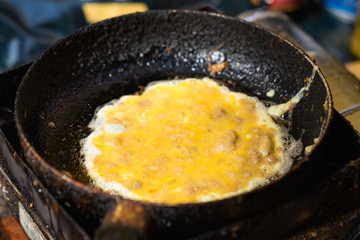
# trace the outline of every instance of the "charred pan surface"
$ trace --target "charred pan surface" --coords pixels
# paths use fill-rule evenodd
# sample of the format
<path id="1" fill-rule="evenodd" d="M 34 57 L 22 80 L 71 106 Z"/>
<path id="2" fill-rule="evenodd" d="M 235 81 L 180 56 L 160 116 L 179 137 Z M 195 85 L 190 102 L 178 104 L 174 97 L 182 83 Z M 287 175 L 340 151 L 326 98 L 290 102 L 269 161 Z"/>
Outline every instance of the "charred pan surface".
<path id="1" fill-rule="evenodd" d="M 151 81 L 179 77 L 193 77 L 210 75 L 228 85 L 230 89 L 245 92 L 263 99 L 282 103 L 294 96 L 304 85 L 304 81 L 311 76 L 316 66 L 302 51 L 282 38 L 259 27 L 233 18 L 220 15 L 186 11 L 155 11 L 144 13 L 139 13 L 105 21 L 82 29 L 61 40 L 48 50 L 31 66 L 19 88 L 15 105 L 16 109 L 16 125 L 27 160 L 39 178 L 60 201 L 69 203 L 69 209 L 88 214 L 94 218 L 102 218 L 110 207 L 114 206 L 117 197 L 112 196 L 91 187 L 86 172 L 79 161 L 79 141 L 89 133 L 87 126 L 96 107 L 122 95 L 134 93 Z M 155 204 L 141 203 L 148 213 L 158 234 L 177 234 L 181 238 L 185 228 L 189 229 L 189 234 L 195 235 L 253 215 L 277 203 L 284 197 L 290 194 L 306 177 L 312 163 L 317 161 L 311 156 L 316 152 L 317 143 L 312 153 L 302 160 L 307 163 L 304 167 L 297 167 L 282 179 L 250 193 L 218 201 L 198 204 L 187 204 L 171 206 Z M 320 136 L 319 141 L 321 143 L 327 130 L 333 114 L 332 103 L 329 89 L 320 71 L 315 69 L 313 83 L 303 99 L 293 110 L 292 115 L 291 133 L 297 138 L 301 138 L 305 146 L 313 144 L 314 139 Z M 274 97 L 270 98 L 265 95 L 270 89 L 275 91 Z"/>
<path id="2" fill-rule="evenodd" d="M 16 136 L 16 131 L 13 118 L 13 114 L 14 102 L 16 90 L 23 76 L 31 64 L 27 64 L 0 74 L 0 105 L 3 109 L 7 109 L 6 114 L 0 110 L 0 175 L 2 187 L 2 194 L 5 194 L 13 214 L 20 218 L 20 213 L 18 216 L 19 207 L 22 206 L 32 219 L 39 229 L 39 230 L 46 239 L 51 239 L 54 237 L 60 239 L 69 239 L 72 237 L 78 239 L 89 239 L 88 235 L 74 220 L 54 198 L 34 174 L 22 158 L 22 152 L 19 145 L 19 140 Z"/>

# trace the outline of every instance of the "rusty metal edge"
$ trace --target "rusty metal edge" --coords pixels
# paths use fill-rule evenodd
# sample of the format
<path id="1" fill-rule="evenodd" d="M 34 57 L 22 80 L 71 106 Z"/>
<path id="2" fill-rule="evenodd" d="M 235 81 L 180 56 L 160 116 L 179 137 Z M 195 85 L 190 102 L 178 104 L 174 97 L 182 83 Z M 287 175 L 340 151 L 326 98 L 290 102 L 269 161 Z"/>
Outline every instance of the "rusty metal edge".
<path id="1" fill-rule="evenodd" d="M 30 216 L 41 232 L 44 237 L 49 240 L 56 239 L 71 239 L 64 236 L 72 236 L 78 239 L 90 239 L 90 238 L 57 202 L 43 185 L 37 179 L 29 168 L 12 148 L 6 138 L 1 129 L 0 130 L 0 159 L 0 175 L 6 184 L 9 199 L 13 200 L 8 203 L 12 205 L 18 205 L 14 201 L 16 199 Z M 22 188 L 29 188 L 29 186 L 33 186 L 36 191 L 31 191 L 30 196 L 25 197 Z M 42 199 L 47 203 L 48 211 L 44 210 L 42 205 L 36 203 L 36 198 Z M 68 229 L 59 226 L 64 222 L 68 222 L 72 226 L 71 232 L 67 233 Z M 23 180 L 25 179 L 29 180 L 26 182 L 22 182 L 21 186 L 15 184 L 16 180 Z M 15 179 L 16 175 L 23 174 L 24 178 L 22 179 Z M 19 212 L 15 210 L 15 217 L 20 220 Z M 14 172 L 15 167 L 23 172 Z M 32 198 L 33 199 L 30 203 L 28 198 Z M 49 212 L 53 212 L 58 214 L 53 215 Z M 57 229 L 54 228 L 54 225 L 58 225 Z M 16 207 L 12 206 L 12 210 L 16 209 Z M 38 193 L 38 197 L 34 195 Z"/>
<path id="2" fill-rule="evenodd" d="M 56 239 L 71 239 L 64 236 L 72 236 L 77 238 L 75 239 L 91 239 L 83 229 L 82 230 L 79 226 L 57 202 L 43 185 L 37 179 L 29 168 L 12 148 L 6 138 L 1 129 L 0 130 L 0 156 L 1 159 L 0 164 L 0 174 L 6 184 L 9 199 L 16 200 L 18 201 L 30 216 L 41 232 L 44 237 L 49 240 Z M 25 197 L 21 188 L 27 188 L 32 185 L 36 191 L 29 191 L 34 195 Z M 48 205 L 49 211 L 44 211 L 43 206 L 36 204 L 36 198 L 43 199 Z M 71 232 L 67 233 L 68 229 L 59 226 L 64 222 L 68 222 L 72 227 Z M 22 186 L 18 186 L 15 184 L 16 180 L 23 180 L 25 179 L 29 180 L 26 182 L 22 182 Z M 18 172 L 14 173 L 14 169 L 8 165 L 12 165 L 23 172 Z M 23 174 L 24 178 L 22 179 L 14 179 L 18 174 Z M 19 212 L 15 210 L 15 216 L 19 221 Z M 9 201 L 9 204 L 14 205 L 17 202 Z M 51 211 L 59 215 L 51 215 Z M 29 203 L 29 198 L 34 199 Z M 56 230 L 54 224 L 58 226 Z M 37 192 L 38 196 L 34 196 Z M 13 163 L 9 163 L 10 160 Z"/>

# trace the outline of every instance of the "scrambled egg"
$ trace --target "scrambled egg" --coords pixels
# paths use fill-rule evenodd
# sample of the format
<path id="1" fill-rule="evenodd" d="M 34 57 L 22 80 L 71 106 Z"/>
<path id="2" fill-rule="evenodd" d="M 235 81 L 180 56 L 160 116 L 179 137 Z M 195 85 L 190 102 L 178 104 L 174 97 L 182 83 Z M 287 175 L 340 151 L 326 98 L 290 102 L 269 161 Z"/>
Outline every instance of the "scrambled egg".
<path id="1" fill-rule="evenodd" d="M 199 79 L 190 78 L 182 80 L 160 81 L 149 85 L 141 95 L 124 96 L 108 103 L 98 109 L 94 118 L 89 125 L 93 132 L 82 143 L 82 154 L 84 158 L 84 164 L 95 186 L 130 199 L 169 204 L 202 202 L 225 198 L 249 191 L 267 183 L 271 177 L 283 175 L 291 166 L 293 153 L 287 154 L 285 139 L 289 137 L 285 129 L 277 125 L 269 115 L 266 107 L 256 98 L 237 92 L 233 92 L 209 78 Z M 302 147 L 298 145 L 294 148 L 298 150 Z"/>

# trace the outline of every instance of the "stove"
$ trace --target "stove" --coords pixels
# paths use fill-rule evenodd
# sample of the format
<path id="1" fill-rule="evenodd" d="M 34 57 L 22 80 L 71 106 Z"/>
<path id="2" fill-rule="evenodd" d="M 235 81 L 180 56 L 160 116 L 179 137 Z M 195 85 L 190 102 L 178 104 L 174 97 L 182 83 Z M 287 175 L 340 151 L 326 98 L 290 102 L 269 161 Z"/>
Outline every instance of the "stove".
<path id="1" fill-rule="evenodd" d="M 189 239 L 324 239 L 357 239 L 360 235 L 360 135 L 342 115 L 335 111 L 334 119 L 329 129 L 328 141 L 323 146 L 317 157 L 317 162 L 306 180 L 276 206 L 263 211 L 255 216 L 225 225 L 219 228 L 197 234 L 188 233 Z M 31 64 L 27 64 L 0 74 L 0 193 L 6 201 L 11 212 L 15 216 L 30 239 L 90 239 L 94 238 L 95 229 L 99 228 L 102 218 L 95 221 L 89 221 L 88 217 L 72 212 L 65 202 L 60 202 L 55 199 L 37 178 L 23 158 L 12 115 L 13 111 L 13 105 L 17 87 Z M 333 75 L 330 85 L 337 84 L 336 78 L 347 79 L 347 84 L 360 85 L 354 78 L 343 69 L 342 65 L 328 55 L 311 39 L 295 25 L 284 15 L 277 12 L 271 12 L 259 9 L 239 15 L 239 17 L 269 27 L 297 43 L 306 51 L 317 60 L 326 77 Z M 335 104 L 335 109 L 337 93 L 333 92 Z M 358 95 L 360 99 L 360 88 L 357 88 Z M 341 69 L 334 73 L 334 69 Z"/>

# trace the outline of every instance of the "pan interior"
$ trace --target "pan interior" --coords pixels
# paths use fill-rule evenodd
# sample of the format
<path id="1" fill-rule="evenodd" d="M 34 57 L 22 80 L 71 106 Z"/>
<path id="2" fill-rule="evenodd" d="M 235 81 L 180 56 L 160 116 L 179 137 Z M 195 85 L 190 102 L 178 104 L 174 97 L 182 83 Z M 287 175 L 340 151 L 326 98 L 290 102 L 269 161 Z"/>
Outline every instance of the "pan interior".
<path id="1" fill-rule="evenodd" d="M 53 47 L 47 50 L 32 66 L 21 85 L 18 92 L 16 110 L 18 121 L 25 136 L 43 158 L 58 170 L 70 175 L 73 179 L 88 184 L 89 179 L 79 160 L 80 140 L 90 134 L 87 126 L 97 107 L 113 99 L 139 91 L 151 81 L 166 79 L 209 76 L 220 81 L 232 90 L 244 92 L 264 100 L 279 103 L 285 102 L 296 94 L 305 84 L 307 78 L 311 76 L 314 66 L 301 52 L 286 41 L 254 25 L 233 18 L 206 13 L 169 11 L 155 11 L 125 16 L 105 21 L 80 30 L 59 42 Z M 313 145 L 313 140 L 321 134 L 321 130 L 327 119 L 327 92 L 320 75 L 316 72 L 310 90 L 294 109 L 289 124 L 291 134 L 297 139 L 301 138 L 304 146 Z M 212 71 L 208 66 L 217 64 L 225 64 L 221 71 Z M 272 98 L 265 94 L 271 90 L 276 93 Z"/>

